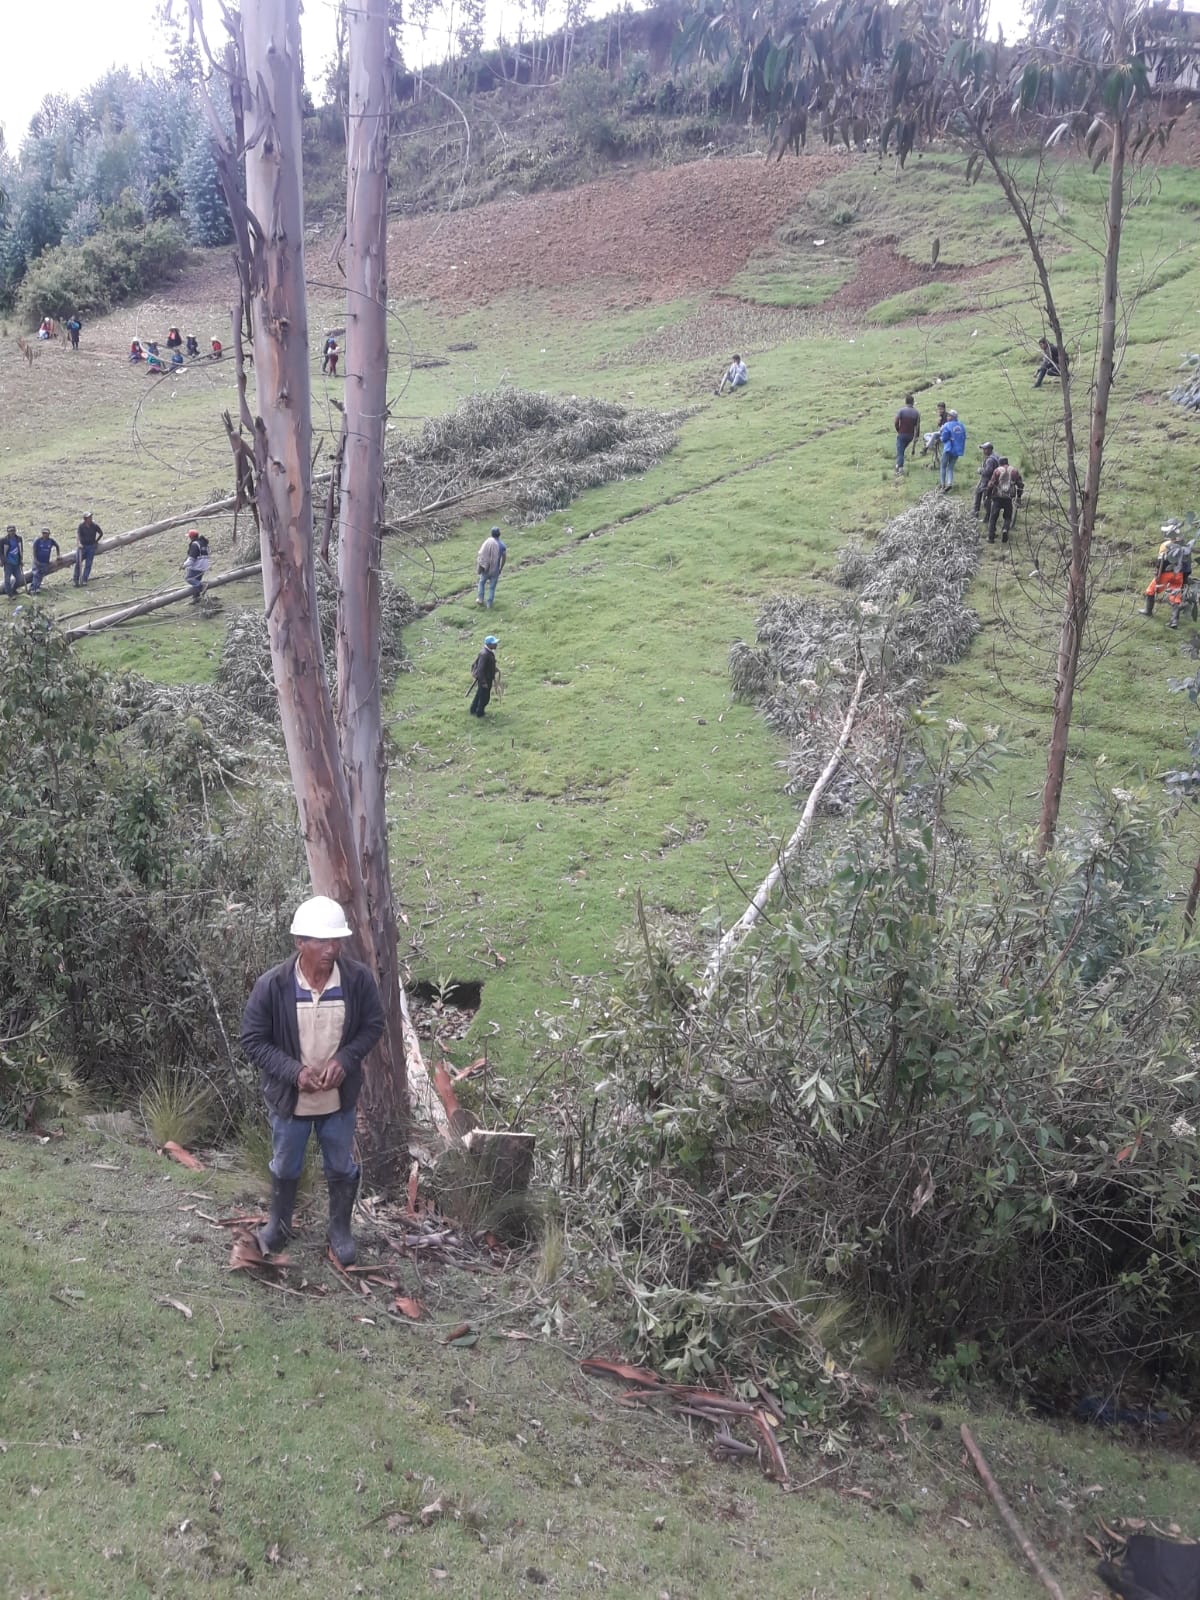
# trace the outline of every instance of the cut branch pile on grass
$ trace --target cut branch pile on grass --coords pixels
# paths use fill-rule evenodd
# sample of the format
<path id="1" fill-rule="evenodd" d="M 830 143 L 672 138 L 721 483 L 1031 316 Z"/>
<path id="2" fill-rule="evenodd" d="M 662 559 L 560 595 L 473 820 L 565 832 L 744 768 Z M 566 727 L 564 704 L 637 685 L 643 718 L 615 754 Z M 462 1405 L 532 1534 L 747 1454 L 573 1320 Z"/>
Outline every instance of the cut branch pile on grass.
<path id="1" fill-rule="evenodd" d="M 758 618 L 756 644 L 734 643 L 729 658 L 736 697 L 759 703 L 771 728 L 791 741 L 787 765 L 789 793 L 808 790 L 827 757 L 832 735 L 844 719 L 860 662 L 870 665 L 870 681 L 856 733 L 856 748 L 876 747 L 897 716 L 920 693 L 931 669 L 960 659 L 979 630 L 978 617 L 965 603 L 965 595 L 978 567 L 981 551 L 979 528 L 964 506 L 932 493 L 887 524 L 873 549 L 850 543 L 838 553 L 834 580 L 852 596 L 845 604 L 806 596 L 775 596 L 767 602 Z M 847 768 L 826 795 L 826 809 L 839 810 L 848 803 L 855 780 Z"/>
<path id="2" fill-rule="evenodd" d="M 674 447 L 684 412 L 662 413 L 587 397 L 563 396 L 504 387 L 467 396 L 451 413 L 429 420 L 419 434 L 389 445 L 385 468 L 389 505 L 397 516 L 465 493 L 494 491 L 494 502 L 525 522 L 534 522 L 565 506 L 584 490 L 645 472 Z"/>
<path id="3" fill-rule="evenodd" d="M 278 723 L 276 691 L 273 678 L 266 621 L 261 609 L 245 608 L 233 613 L 228 623 L 217 674 L 217 691 L 213 696 L 216 718 L 235 717 L 244 727 L 247 722 L 273 727 Z M 384 693 L 406 662 L 401 631 L 419 612 L 411 596 L 384 571 L 380 575 L 381 631 L 381 659 Z M 326 669 L 336 696 L 336 649 L 335 644 L 336 582 L 322 562 L 317 565 L 317 595 Z"/>
<path id="4" fill-rule="evenodd" d="M 1170 391 L 1169 399 L 1187 409 L 1200 410 L 1200 353 L 1188 353 L 1184 358 L 1178 370 L 1187 375 L 1185 379 Z"/>

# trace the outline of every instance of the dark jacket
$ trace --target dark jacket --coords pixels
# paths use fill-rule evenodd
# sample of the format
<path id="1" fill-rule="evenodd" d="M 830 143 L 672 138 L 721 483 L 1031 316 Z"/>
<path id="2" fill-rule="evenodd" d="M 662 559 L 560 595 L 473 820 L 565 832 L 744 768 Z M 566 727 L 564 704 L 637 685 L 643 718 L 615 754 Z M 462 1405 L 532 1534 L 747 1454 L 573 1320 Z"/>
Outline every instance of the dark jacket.
<path id="1" fill-rule="evenodd" d="M 485 646 L 480 652 L 475 661 L 472 668 L 472 676 L 476 683 L 490 690 L 493 686 L 497 672 L 498 662 L 493 650 Z"/>
<path id="2" fill-rule="evenodd" d="M 894 424 L 896 433 L 910 439 L 915 438 L 920 430 L 920 415 L 918 410 L 914 407 L 906 405 L 900 408 L 895 417 Z"/>
<path id="3" fill-rule="evenodd" d="M 293 956 L 258 979 L 247 1002 L 239 1039 L 246 1056 L 260 1068 L 262 1089 L 270 1109 L 284 1119 L 294 1114 L 301 1068 L 294 976 L 297 956 Z M 347 957 L 339 957 L 338 964 L 345 1004 L 345 1025 L 336 1056 L 346 1075 L 340 1089 L 342 1110 L 355 1106 L 362 1086 L 362 1061 L 384 1032 L 384 1015 L 378 987 L 369 968 Z"/>
<path id="4" fill-rule="evenodd" d="M 79 546 L 86 548 L 90 547 L 98 543 L 102 535 L 103 531 L 101 527 L 93 521 L 92 523 L 80 522 L 77 531 L 77 542 Z"/>
<path id="5" fill-rule="evenodd" d="M 999 456 L 993 451 L 984 458 L 979 471 L 979 477 L 980 483 L 985 492 L 990 492 L 990 486 L 993 475 L 999 466 Z"/>

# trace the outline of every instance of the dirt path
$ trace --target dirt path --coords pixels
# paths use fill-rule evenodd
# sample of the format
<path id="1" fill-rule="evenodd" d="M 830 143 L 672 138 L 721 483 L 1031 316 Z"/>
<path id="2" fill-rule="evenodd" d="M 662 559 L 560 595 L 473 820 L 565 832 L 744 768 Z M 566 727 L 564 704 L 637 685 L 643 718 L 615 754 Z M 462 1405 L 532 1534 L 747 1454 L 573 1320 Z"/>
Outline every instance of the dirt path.
<path id="1" fill-rule="evenodd" d="M 591 313 L 671 299 L 727 284 L 790 217 L 810 190 L 847 168 L 854 158 L 823 151 L 776 165 L 755 157 L 720 158 L 652 171 L 631 171 L 574 189 L 493 202 L 470 211 L 407 219 L 390 229 L 389 277 L 392 294 L 435 300 L 450 306 L 474 306 L 507 293 L 552 293 L 589 284 Z"/>

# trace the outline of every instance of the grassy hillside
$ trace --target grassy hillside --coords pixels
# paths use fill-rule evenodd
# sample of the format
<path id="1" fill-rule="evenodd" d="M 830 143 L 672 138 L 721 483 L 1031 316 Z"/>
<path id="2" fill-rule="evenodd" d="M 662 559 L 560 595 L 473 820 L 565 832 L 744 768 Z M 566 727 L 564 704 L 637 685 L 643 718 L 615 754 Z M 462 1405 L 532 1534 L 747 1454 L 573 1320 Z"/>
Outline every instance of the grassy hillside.
<path id="1" fill-rule="evenodd" d="M 898 482 L 892 472 L 891 414 L 910 386 L 928 413 L 942 396 L 965 418 L 970 444 L 958 494 L 969 494 L 977 443 L 991 436 L 1037 480 L 1037 461 L 1053 458 L 1058 386 L 1032 389 L 1033 343 L 1042 326 L 1003 205 L 985 184 L 966 191 L 954 162 L 927 159 L 899 177 L 866 161 L 821 176 L 789 224 L 748 258 L 731 294 L 700 293 L 664 304 L 595 302 L 587 237 L 527 244 L 562 253 L 562 287 L 456 306 L 454 279 L 431 281 L 429 298 L 395 307 L 394 427 L 411 427 L 474 388 L 504 382 L 694 408 L 676 451 L 646 477 L 594 491 L 543 524 L 505 530 L 511 557 L 489 625 L 500 635 L 508 694 L 483 726 L 466 718 L 467 669 L 485 627 L 472 602 L 473 556 L 490 514 L 430 550 L 389 541 L 386 557 L 403 583 L 438 607 L 409 631 L 412 667 L 392 693 L 394 858 L 420 976 L 487 978 L 480 1023 L 504 1065 L 521 1072 L 513 1030 L 569 996 L 573 977 L 607 969 L 640 887 L 651 910 L 691 932 L 708 916 L 734 916 L 793 819 L 776 767 L 781 752 L 750 710 L 729 703 L 727 645 L 752 631 L 758 601 L 775 590 L 824 586 L 835 550 L 933 486 L 923 461 Z M 1164 168 L 1130 218 L 1124 259 L 1132 339 L 1118 382 L 1103 512 L 1102 656 L 1079 695 L 1066 811 L 1085 810 L 1094 782 L 1152 780 L 1183 746 L 1182 708 L 1164 690 L 1191 638 L 1139 617 L 1139 596 L 1162 517 L 1188 506 L 1198 419 L 1166 406 L 1161 393 L 1194 328 L 1198 268 L 1182 246 L 1195 224 L 1191 174 Z M 229 458 L 215 415 L 233 399 L 229 362 L 155 384 L 120 361 L 128 327 L 114 320 L 87 333 L 79 360 L 53 348 L 30 371 L 6 355 L 0 376 L 9 428 L 0 486 L 26 529 L 46 515 L 64 530 L 87 498 L 111 532 L 224 491 Z M 1048 720 L 1058 603 L 1031 579 L 1045 502 L 1034 480 L 1014 551 L 990 550 L 973 595 L 985 627 L 970 655 L 941 679 L 935 701 L 946 713 L 1003 727 L 1011 757 L 973 820 L 1032 824 Z M 211 674 L 222 622 L 172 613 L 88 646 L 96 661 L 202 684 Z M 1102 180 L 1072 168 L 1061 178 L 1053 271 L 1084 369 L 1098 266 L 1090 241 Z M 168 535 L 97 568 L 90 607 L 174 581 L 184 541 Z M 228 289 L 216 262 L 195 285 L 185 319 L 205 333 Z M 711 382 L 734 342 L 749 356 L 752 385 L 735 399 L 714 400 Z M 316 413 L 332 428 L 337 384 L 317 378 Z M 338 305 L 316 289 L 312 328 L 338 322 Z M 64 616 L 81 598 L 59 579 L 51 604 Z M 135 324 L 143 333 L 168 317 L 167 306 L 145 306 Z M 445 357 L 446 366 L 409 369 L 408 354 Z M 230 528 L 215 540 L 221 563 L 233 560 Z M 813 285 L 842 287 L 812 310 Z M 473 248 L 489 249 L 486 207 Z M 933 236 L 941 238 L 938 268 L 927 266 Z"/>
<path id="2" fill-rule="evenodd" d="M 987 187 L 964 191 L 952 162 L 925 160 L 900 177 L 864 161 L 818 175 L 786 226 L 748 237 L 731 283 L 670 297 L 594 274 L 593 236 L 621 224 L 622 180 L 588 193 L 594 228 L 525 243 L 541 272 L 495 299 L 457 287 L 489 245 L 489 212 L 420 295 L 394 307 L 393 425 L 403 429 L 498 381 L 692 409 L 673 454 L 646 476 L 593 492 L 541 525 L 504 528 L 512 559 L 489 617 L 473 606 L 473 558 L 490 513 L 432 547 L 389 539 L 387 564 L 433 610 L 408 631 L 411 667 L 391 692 L 393 861 L 418 976 L 485 978 L 483 1009 L 462 1051 L 488 1050 L 512 1083 L 528 1072 L 523 1033 L 570 1002 L 577 981 L 610 970 L 630 927 L 634 893 L 684 937 L 737 913 L 796 815 L 781 787 L 781 748 L 749 709 L 731 704 L 725 658 L 770 592 L 826 587 L 834 553 L 933 486 L 927 465 L 894 479 L 891 418 L 907 387 L 958 407 L 974 446 L 991 436 L 1028 471 L 1052 446 L 1057 389 L 1031 389 L 1039 317 L 1008 221 Z M 63 1144 L 0 1143 L 0 1491 L 4 1593 L 95 1596 L 222 1593 L 250 1580 L 273 1593 L 510 1595 L 549 1586 L 567 1593 L 882 1596 L 1032 1593 L 959 1456 L 956 1410 L 920 1396 L 882 1402 L 878 1450 L 828 1456 L 813 1437 L 788 1447 L 800 1494 L 783 1496 L 749 1469 L 715 1464 L 680 1425 L 632 1412 L 577 1372 L 575 1357 L 621 1336 L 582 1285 L 526 1268 L 505 1280 L 400 1267 L 431 1315 L 404 1327 L 351 1303 L 318 1258 L 315 1211 L 293 1275 L 325 1291 L 301 1298 L 226 1275 L 227 1236 L 199 1215 L 256 1203 L 258 1182 L 235 1173 L 180 1175 L 121 1139 L 80 1132 Z M 1108 647 L 1079 694 L 1066 813 L 1077 820 L 1097 783 L 1153 781 L 1185 740 L 1184 710 L 1164 689 L 1192 656 L 1194 632 L 1137 615 L 1160 519 L 1191 504 L 1199 423 L 1161 400 L 1180 350 L 1196 343 L 1195 189 L 1189 173 L 1164 168 L 1129 222 L 1125 284 L 1145 280 L 1118 389 L 1101 546 L 1109 567 L 1099 616 Z M 64 544 L 88 505 L 111 533 L 227 492 L 230 459 L 218 416 L 236 397 L 229 362 L 155 384 L 123 362 L 128 339 L 177 323 L 204 339 L 227 326 L 228 266 L 216 256 L 173 298 L 87 328 L 80 357 L 51 347 L 28 369 L 7 340 L 0 351 L 0 494 L 25 534 L 49 520 Z M 1091 1595 L 1095 1515 L 1189 1521 L 1200 1486 L 1192 1465 L 1121 1439 L 992 1414 L 976 1424 L 986 1450 L 1074 1600 Z M 1057 617 L 1029 578 L 1044 502 L 1035 480 L 1013 551 L 989 548 L 973 597 L 985 626 L 970 655 L 938 681 L 932 703 L 946 714 L 1003 726 L 1011 753 L 996 788 L 962 817 L 979 834 L 998 817 L 1029 828 L 1042 773 Z M 88 659 L 194 685 L 203 711 L 226 618 L 185 609 L 94 641 Z M 1102 181 L 1072 169 L 1061 187 L 1053 267 L 1084 367 L 1097 264 L 1090 243 Z M 184 539 L 171 534 L 98 563 L 86 596 L 58 577 L 40 602 L 62 619 L 177 582 Z M 467 666 L 487 626 L 499 633 L 508 693 L 482 726 L 466 717 Z M 320 245 L 312 245 L 314 373 L 321 328 L 345 322 Z M 749 390 L 717 402 L 711 385 L 734 346 L 750 360 Z M 317 414 L 332 430 L 340 384 L 316 377 Z M 472 1351 L 439 1342 L 466 1317 L 484 1332 Z M 712 163 L 714 203 L 749 167 Z M 1182 886 L 1197 842 L 1187 817 L 1177 831 Z M 213 535 L 218 570 L 236 557 L 228 519 Z M 413 1515 L 443 1493 L 451 1512 L 425 1529 Z M 250 584 L 223 607 L 260 599 Z"/>
<path id="3" fill-rule="evenodd" d="M 813 1595 L 822 1600 L 897 1600 L 914 1592 L 1017 1600 L 1034 1592 L 960 1454 L 957 1405 L 883 1403 L 876 1449 L 830 1456 L 817 1436 L 788 1447 L 797 1494 L 783 1494 L 750 1466 L 719 1465 L 682 1423 L 620 1405 L 618 1388 L 582 1377 L 576 1363 L 611 1337 L 604 1315 L 572 1280 L 541 1281 L 534 1264 L 496 1280 L 389 1259 L 428 1315 L 413 1325 L 344 1293 L 309 1240 L 292 1247 L 293 1275 L 285 1288 L 248 1284 L 225 1270 L 230 1235 L 206 1219 L 255 1202 L 255 1185 L 233 1175 L 183 1173 L 110 1133 L 85 1133 L 62 1144 L 0 1139 L 0 1592 L 12 1597 L 195 1597 L 253 1589 L 276 1597 L 327 1595 L 508 1596 L 541 1592 L 619 1596 Z M 1139 1447 L 1136 1439 L 996 1415 L 970 1419 L 995 1469 L 1073 1600 L 1095 1594 L 1094 1555 L 1083 1536 L 1126 1515 L 1191 1525 L 1200 1479 L 1196 1465 Z M 466 1319 L 481 1333 L 474 1348 L 446 1348 L 445 1337 Z M 441 1499 L 426 1526 L 418 1514 Z"/>

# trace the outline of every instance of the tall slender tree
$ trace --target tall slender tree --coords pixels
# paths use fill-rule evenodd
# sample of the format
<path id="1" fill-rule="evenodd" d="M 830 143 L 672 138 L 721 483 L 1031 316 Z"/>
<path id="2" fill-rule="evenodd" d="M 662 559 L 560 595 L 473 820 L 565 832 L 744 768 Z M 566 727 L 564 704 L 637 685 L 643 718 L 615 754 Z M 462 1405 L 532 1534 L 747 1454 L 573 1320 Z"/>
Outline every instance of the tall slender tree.
<path id="1" fill-rule="evenodd" d="M 385 749 L 380 680 L 381 623 L 379 578 L 384 496 L 383 453 L 388 381 L 387 206 L 392 63 L 388 0 L 362 0 L 348 11 L 349 83 L 347 141 L 346 277 L 347 281 L 346 379 L 338 534 L 337 719 L 341 751 L 356 828 L 359 863 L 366 890 L 375 969 L 388 1002 L 386 1044 L 390 1069 L 367 1074 L 361 1139 L 373 1150 L 376 1168 L 391 1168 L 405 1149 L 405 1064 L 397 948 L 397 923 L 389 868 Z"/>
<path id="2" fill-rule="evenodd" d="M 350 544 L 344 572 L 362 626 L 375 628 L 360 653 L 347 650 L 342 725 L 348 749 L 359 752 L 355 726 L 361 716 L 367 730 L 351 793 L 325 668 L 317 607 L 311 471 L 312 441 L 310 358 L 305 288 L 299 0 L 243 0 L 240 16 L 224 11 L 230 38 L 223 69 L 229 81 L 236 134 L 230 140 L 210 109 L 216 153 L 236 238 L 242 305 L 234 324 L 239 377 L 240 432 L 229 422 L 241 492 L 248 488 L 259 524 L 266 616 L 283 732 L 313 888 L 347 906 L 358 952 L 375 968 L 383 990 L 389 1029 L 366 1063 L 363 1156 L 373 1182 L 390 1182 L 404 1144 L 406 1104 L 399 987 L 382 796 L 380 713 L 377 534 L 380 458 L 386 371 L 386 278 L 378 232 L 361 248 L 364 295 L 354 296 L 359 315 L 369 299 L 378 315 L 367 314 L 368 338 L 383 330 L 382 389 L 373 372 L 378 354 L 354 338 L 363 373 L 358 410 L 365 434 L 380 440 L 355 464 L 349 504 Z M 241 348 L 247 321 L 254 352 L 254 408 Z M 238 155 L 245 156 L 245 195 L 239 193 Z M 391 916 L 378 928 L 372 921 L 376 912 Z M 358 69 L 367 72 L 368 45 Z M 355 799 L 371 808 L 356 814 Z M 380 971 L 380 949 L 389 957 Z"/>

